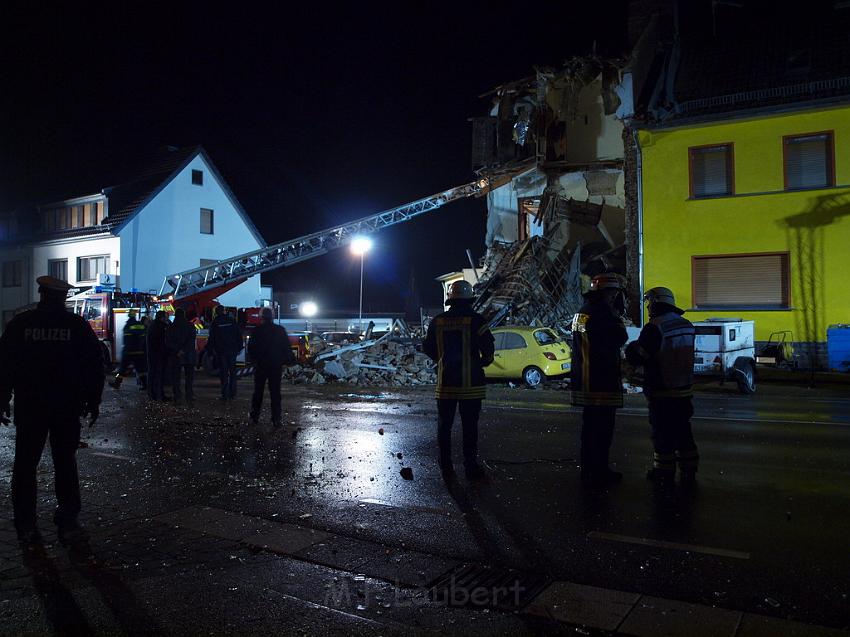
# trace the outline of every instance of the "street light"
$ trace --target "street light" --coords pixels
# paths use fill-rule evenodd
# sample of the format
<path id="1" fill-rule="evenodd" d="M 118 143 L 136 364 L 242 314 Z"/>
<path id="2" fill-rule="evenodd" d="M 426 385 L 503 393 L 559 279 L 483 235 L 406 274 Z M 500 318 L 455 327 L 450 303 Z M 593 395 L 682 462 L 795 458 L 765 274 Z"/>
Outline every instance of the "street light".
<path id="1" fill-rule="evenodd" d="M 365 253 L 369 251 L 372 247 L 372 241 L 369 237 L 363 236 L 355 236 L 351 242 L 351 248 L 352 254 L 360 256 L 360 261 L 361 265 L 360 272 L 360 291 L 359 314 L 360 333 L 363 333 L 362 313 L 363 299 L 363 285 L 364 259 Z"/>
<path id="2" fill-rule="evenodd" d="M 305 301 L 299 305 L 299 313 L 303 316 L 308 318 L 316 315 L 318 311 L 318 307 L 316 303 L 312 301 Z"/>

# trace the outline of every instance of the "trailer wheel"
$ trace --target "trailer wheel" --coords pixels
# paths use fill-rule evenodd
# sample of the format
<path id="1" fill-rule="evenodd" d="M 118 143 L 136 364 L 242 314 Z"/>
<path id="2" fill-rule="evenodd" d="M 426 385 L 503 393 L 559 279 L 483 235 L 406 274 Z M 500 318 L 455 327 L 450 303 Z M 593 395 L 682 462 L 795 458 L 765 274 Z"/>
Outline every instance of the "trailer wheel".
<path id="1" fill-rule="evenodd" d="M 756 390 L 756 381 L 755 364 L 750 358 L 743 360 L 736 360 L 734 366 L 737 385 L 741 393 L 749 395 L 754 394 Z"/>

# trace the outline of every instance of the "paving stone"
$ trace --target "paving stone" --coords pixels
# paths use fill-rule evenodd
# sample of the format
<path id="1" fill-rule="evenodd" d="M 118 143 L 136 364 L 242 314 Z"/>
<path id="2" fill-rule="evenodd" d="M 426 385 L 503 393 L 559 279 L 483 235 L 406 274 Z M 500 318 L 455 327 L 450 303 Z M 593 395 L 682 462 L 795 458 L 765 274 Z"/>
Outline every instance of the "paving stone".
<path id="1" fill-rule="evenodd" d="M 269 550 L 278 554 L 291 555 L 303 550 L 317 543 L 332 538 L 331 534 L 291 524 L 274 524 L 262 532 L 242 539 L 246 545 L 265 550 Z"/>
<path id="2" fill-rule="evenodd" d="M 623 633 L 637 637 L 656 637 L 660 635 L 688 635 L 688 637 L 734 637 L 741 619 L 741 612 L 653 597 L 642 596 L 618 630 Z"/>
<path id="3" fill-rule="evenodd" d="M 308 561 L 349 571 L 354 571 L 366 562 L 384 553 L 384 548 L 380 545 L 357 540 L 340 536 L 334 536 L 326 540 L 319 542 L 294 554 L 295 556 Z"/>
<path id="4" fill-rule="evenodd" d="M 630 593 L 576 584 L 569 582 L 559 581 L 553 583 L 537 596 L 524 611 L 528 613 L 568 623 L 584 625 L 608 631 L 615 631 L 641 597 L 636 593 Z"/>
<path id="5" fill-rule="evenodd" d="M 424 587 L 449 570 L 457 566 L 461 562 L 418 552 L 394 549 L 389 549 L 389 553 L 385 553 L 364 563 L 359 568 L 360 572 L 367 575 L 402 585 L 413 587 Z"/>
<path id="6" fill-rule="evenodd" d="M 782 619 L 745 613 L 736 637 L 774 637 L 778 635 L 785 637 L 848 637 L 848 632 L 814 625 L 809 625 Z"/>
<path id="7" fill-rule="evenodd" d="M 266 520 L 220 509 L 192 506 L 158 516 L 154 519 L 161 522 L 201 532 L 205 534 L 236 541 L 242 540 L 265 532 L 276 524 Z"/>

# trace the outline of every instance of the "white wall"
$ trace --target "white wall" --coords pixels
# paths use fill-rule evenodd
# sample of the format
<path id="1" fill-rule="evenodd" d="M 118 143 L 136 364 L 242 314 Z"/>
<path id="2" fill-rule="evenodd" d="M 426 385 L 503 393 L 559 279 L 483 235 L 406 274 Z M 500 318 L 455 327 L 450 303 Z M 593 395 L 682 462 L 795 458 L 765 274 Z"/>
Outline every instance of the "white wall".
<path id="1" fill-rule="evenodd" d="M 0 249 L 0 268 L 2 268 L 2 263 L 8 261 L 21 261 L 21 287 L 0 287 L 0 312 L 19 308 L 33 302 L 36 298 L 33 293 L 33 286 L 31 282 L 34 280 L 32 265 L 32 249 L 28 246 L 6 246 Z"/>
<path id="2" fill-rule="evenodd" d="M 159 292 L 165 275 L 198 267 L 202 259 L 222 260 L 258 249 L 261 245 L 251 232 L 201 156 L 194 158 L 128 225 L 121 229 L 121 288 Z M 226 305 L 253 306 L 261 297 L 259 274 L 223 295 L 219 300 Z M 214 233 L 210 235 L 200 233 L 200 208 L 208 208 L 214 210 Z M 204 171 L 203 186 L 191 184 L 192 169 Z"/>

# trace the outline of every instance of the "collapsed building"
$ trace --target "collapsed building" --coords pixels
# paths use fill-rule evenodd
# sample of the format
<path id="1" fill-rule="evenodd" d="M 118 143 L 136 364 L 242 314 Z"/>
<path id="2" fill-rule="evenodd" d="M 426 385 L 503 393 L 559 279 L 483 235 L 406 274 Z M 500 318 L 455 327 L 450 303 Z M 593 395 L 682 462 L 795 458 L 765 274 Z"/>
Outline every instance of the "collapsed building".
<path id="1" fill-rule="evenodd" d="M 589 56 L 569 59 L 561 69 L 537 69 L 533 76 L 499 86 L 481 97 L 491 100 L 488 115 L 472 118 L 472 167 L 480 177 L 493 180 L 514 173 L 508 182 L 487 194 L 486 253 L 478 267 L 440 278 L 445 286 L 462 277 L 475 285 L 478 309 L 494 324 L 546 325 L 566 332 L 572 316 L 579 309 L 589 277 L 599 272 L 612 271 L 627 274 L 626 180 L 624 174 L 624 117 L 631 113 L 630 81 L 624 81 L 625 61 Z"/>

